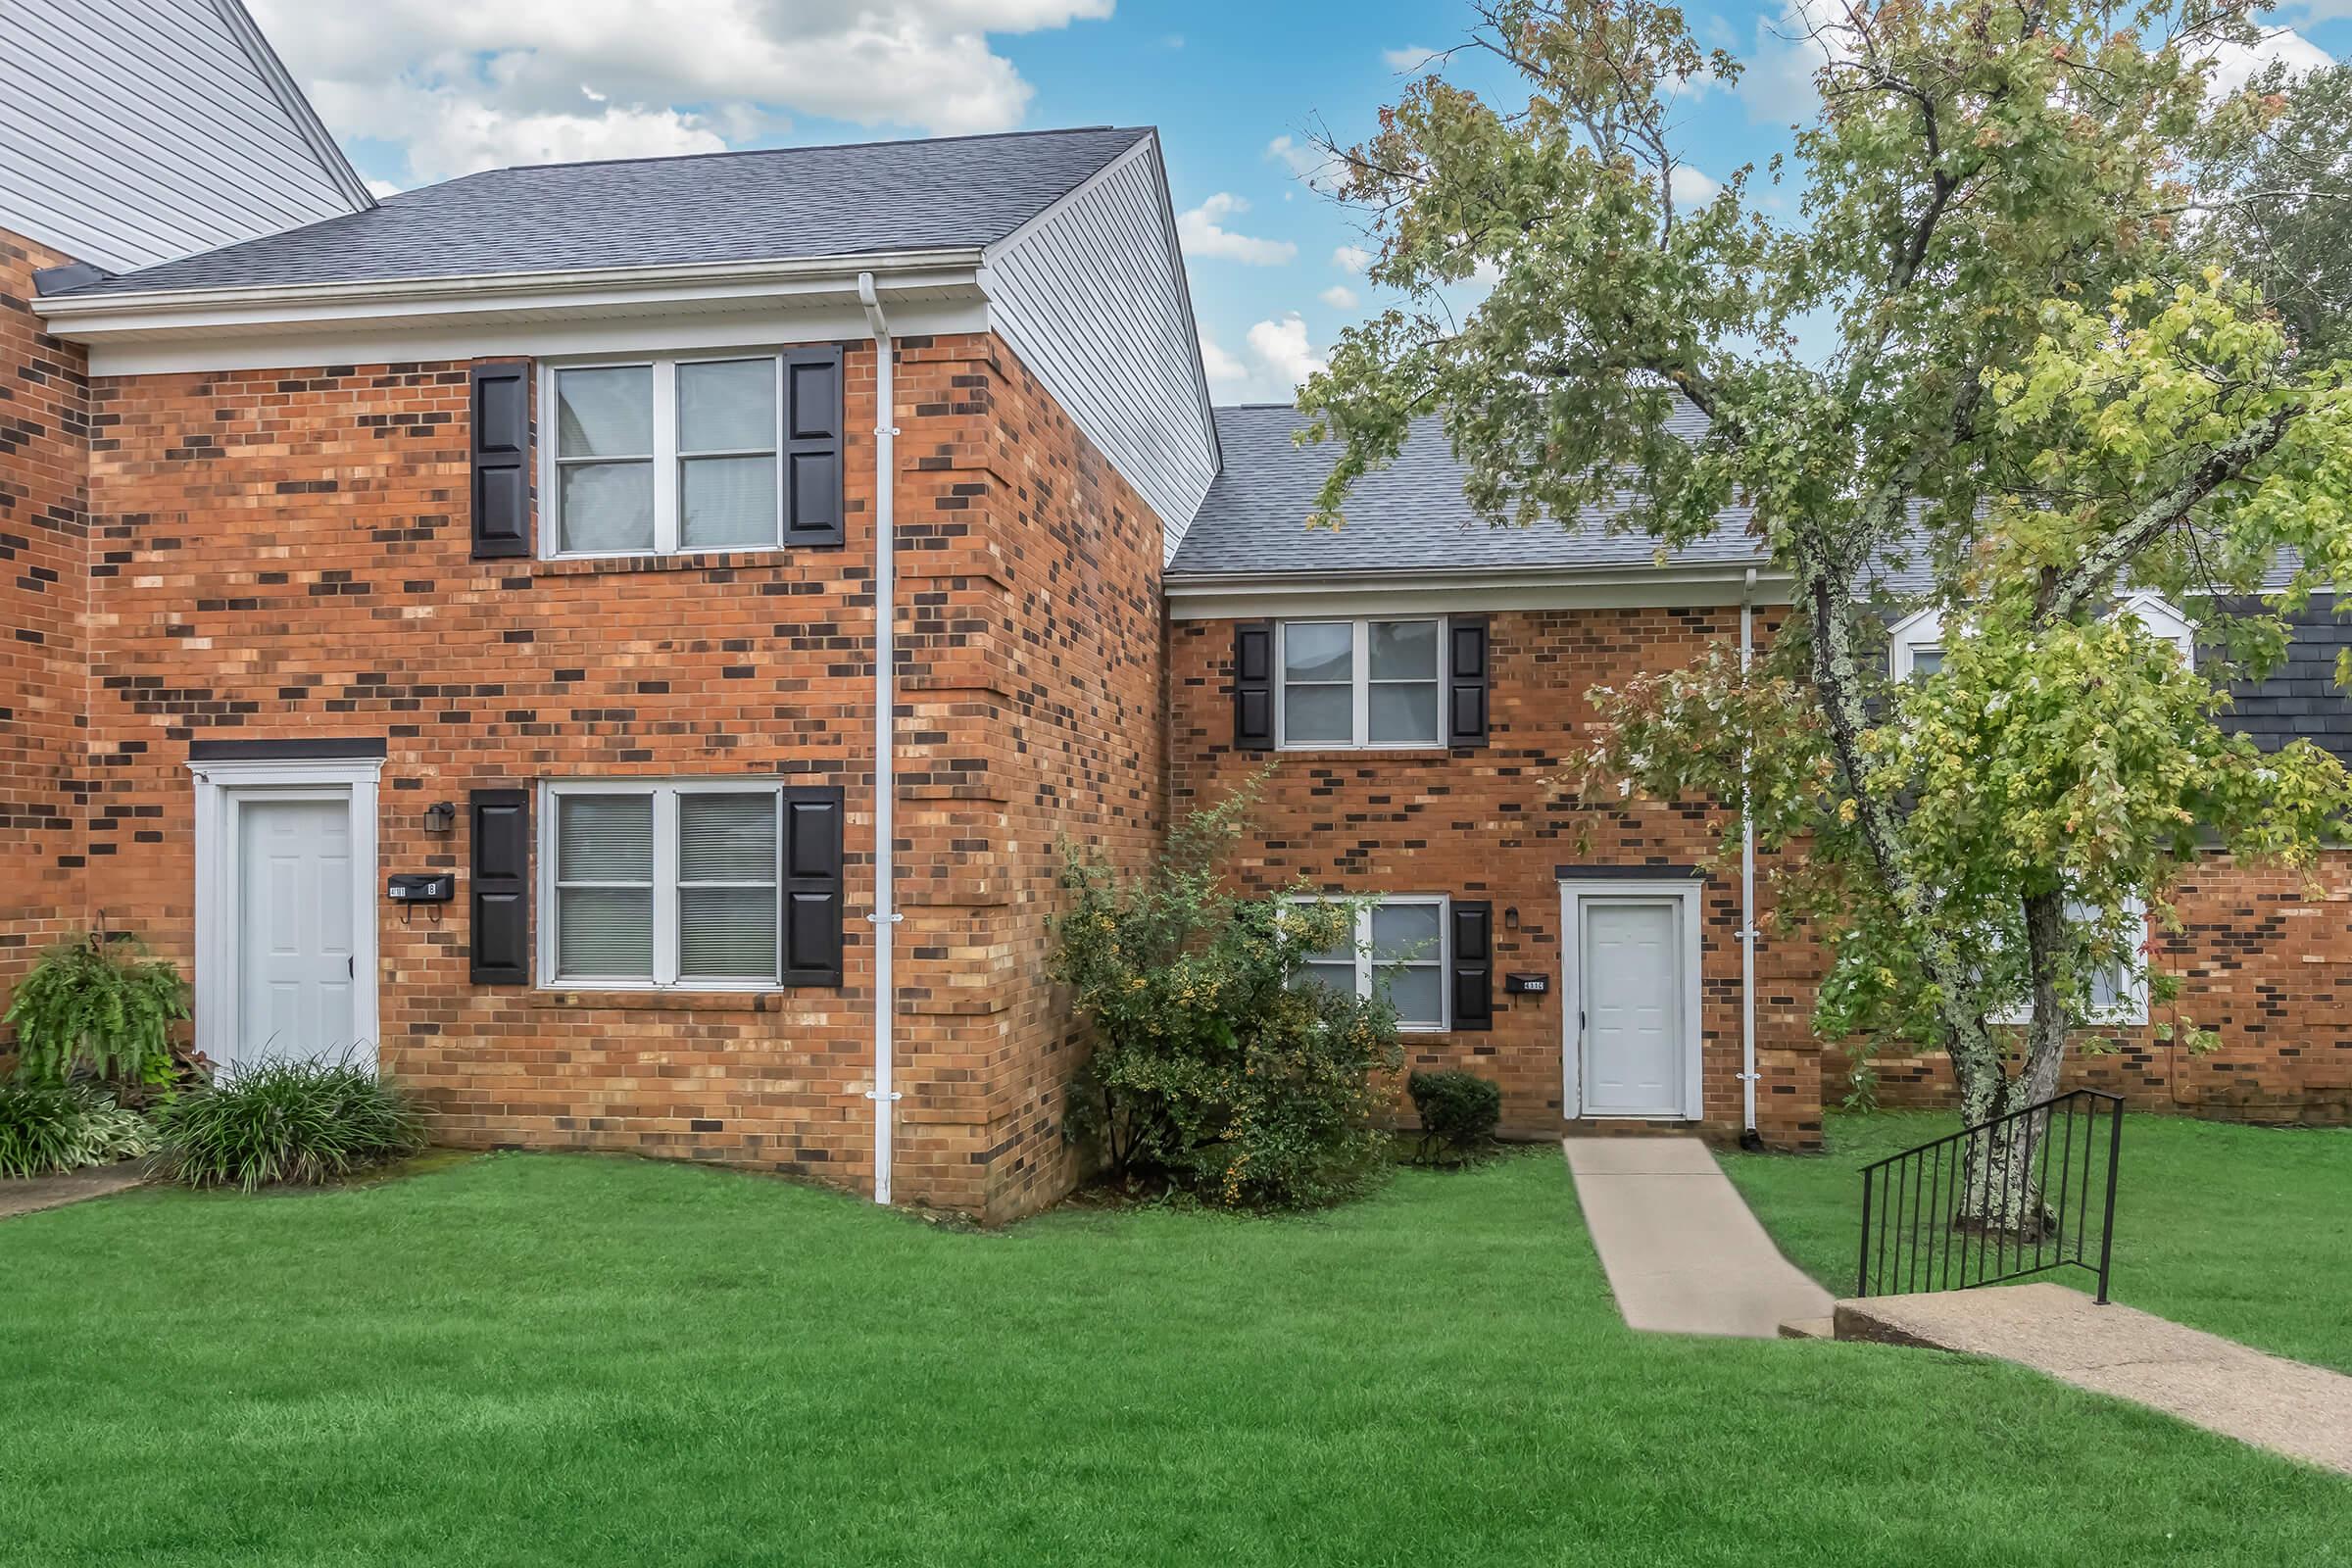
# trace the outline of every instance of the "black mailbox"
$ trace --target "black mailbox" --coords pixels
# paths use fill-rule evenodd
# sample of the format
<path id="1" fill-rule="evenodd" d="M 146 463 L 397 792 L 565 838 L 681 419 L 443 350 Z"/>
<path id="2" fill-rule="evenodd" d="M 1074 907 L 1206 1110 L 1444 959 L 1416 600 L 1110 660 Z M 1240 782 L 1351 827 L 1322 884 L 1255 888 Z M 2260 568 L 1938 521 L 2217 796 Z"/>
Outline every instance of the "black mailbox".
<path id="1" fill-rule="evenodd" d="M 1506 994 L 1521 995 L 1544 995 L 1549 992 L 1548 975 L 1542 973 L 1513 972 L 1506 975 L 1505 984 Z"/>
<path id="2" fill-rule="evenodd" d="M 454 900 L 455 879 L 452 873 L 432 874 L 393 874 L 388 880 L 387 895 L 391 900 L 405 904 L 444 904 Z"/>

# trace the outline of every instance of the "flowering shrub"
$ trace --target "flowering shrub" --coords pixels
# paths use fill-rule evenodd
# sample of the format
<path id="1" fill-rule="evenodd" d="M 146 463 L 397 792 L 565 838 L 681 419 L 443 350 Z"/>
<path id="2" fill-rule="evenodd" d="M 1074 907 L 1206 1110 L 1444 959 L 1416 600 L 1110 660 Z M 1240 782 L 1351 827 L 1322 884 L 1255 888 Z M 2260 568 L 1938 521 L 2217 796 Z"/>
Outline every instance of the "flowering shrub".
<path id="1" fill-rule="evenodd" d="M 1068 1094 L 1067 1133 L 1096 1144 L 1110 1175 L 1132 1187 L 1162 1186 L 1225 1206 L 1303 1206 L 1333 1201 L 1361 1192 L 1383 1167 L 1384 1136 L 1375 1126 L 1402 1058 L 1390 1006 L 1299 981 L 1308 956 L 1352 944 L 1355 905 L 1236 897 L 1223 889 L 1216 864 L 1254 803 L 1258 782 L 1226 802 L 1188 820 L 1151 872 L 1124 881 L 1100 861 L 1071 853 L 1063 878 L 1072 906 L 1051 924 L 1057 940 L 1053 976 L 1073 987 L 1098 1035 L 1095 1054 Z"/>

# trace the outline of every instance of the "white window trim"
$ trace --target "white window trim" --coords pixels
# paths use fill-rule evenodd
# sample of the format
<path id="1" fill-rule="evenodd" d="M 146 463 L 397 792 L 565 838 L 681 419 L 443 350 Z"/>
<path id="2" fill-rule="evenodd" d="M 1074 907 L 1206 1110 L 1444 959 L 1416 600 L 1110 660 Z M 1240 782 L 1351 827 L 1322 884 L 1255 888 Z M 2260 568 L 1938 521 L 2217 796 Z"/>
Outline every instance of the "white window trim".
<path id="1" fill-rule="evenodd" d="M 231 759 L 188 762 L 196 786 L 194 1031 L 197 1048 L 218 1062 L 231 1063 L 238 1038 L 240 1002 L 238 808 L 246 800 L 337 799 L 348 802 L 353 868 L 353 966 L 355 981 L 353 1061 L 373 1066 L 380 1033 L 376 907 L 378 797 L 383 758 L 362 759 Z"/>
<path id="2" fill-rule="evenodd" d="M 1320 616 L 1309 614 L 1277 621 L 1273 664 L 1277 750 L 1309 752 L 1349 751 L 1384 753 L 1431 753 L 1446 751 L 1448 621 L 1445 615 L 1405 614 L 1358 616 Z M 1432 743 L 1377 744 L 1369 742 L 1369 692 L 1374 683 L 1369 672 L 1370 625 L 1410 622 L 1434 623 L 1436 634 L 1432 676 L 1437 692 L 1438 736 Z M 1289 741 L 1287 700 L 1289 684 L 1285 656 L 1288 631 L 1292 624 L 1346 624 L 1352 627 L 1351 663 L 1352 700 L 1351 738 L 1349 742 Z"/>
<path id="3" fill-rule="evenodd" d="M 1889 628 L 1889 669 L 1897 683 L 1910 681 L 1915 673 L 1915 657 L 1918 653 L 1940 651 L 1944 646 L 1941 611 L 1931 607 L 1900 619 Z M 2152 635 L 2175 644 L 2184 660 L 2193 662 L 2195 628 L 2183 614 L 2157 594 L 2143 590 L 2126 594 L 2109 617 L 2131 614 Z"/>
<path id="4" fill-rule="evenodd" d="M 612 992 L 766 993 L 782 991 L 780 935 L 785 912 L 782 858 L 784 826 L 783 784 L 764 780 L 682 778 L 612 779 L 547 780 L 539 788 L 537 895 L 539 902 L 537 990 L 560 992 Z M 779 939 L 775 971 L 765 978 L 681 977 L 677 848 L 678 798 L 684 794 L 765 795 L 777 801 L 777 864 L 775 878 Z M 559 972 L 558 804 L 564 797 L 589 795 L 653 796 L 653 979 L 567 976 Z"/>
<path id="5" fill-rule="evenodd" d="M 545 560 L 625 560 L 699 554 L 783 554 L 788 500 L 784 435 L 787 413 L 783 347 L 771 345 L 677 354 L 542 360 L 536 396 L 543 435 L 539 441 L 540 555 Z M 772 541 L 760 544 L 687 546 L 682 541 L 683 457 L 678 444 L 677 369 L 682 365 L 725 363 L 769 358 L 774 369 L 776 429 L 768 454 L 775 463 L 776 517 Z M 579 551 L 562 549 L 563 523 L 561 508 L 558 375 L 565 370 L 648 368 L 652 371 L 652 447 L 654 543 L 650 549 Z M 690 455 L 698 458 L 755 454 L 698 450 Z M 602 461 L 628 462 L 629 458 L 569 460 L 573 466 Z"/>
<path id="6" fill-rule="evenodd" d="M 1450 895 L 1397 895 L 1362 896 L 1366 903 L 1356 910 L 1354 940 L 1357 998 L 1367 1000 L 1372 998 L 1375 968 L 1371 943 L 1371 918 L 1374 908 L 1387 906 L 1432 906 L 1439 910 L 1437 951 L 1434 956 L 1396 961 L 1389 966 L 1436 967 L 1439 975 L 1440 1019 L 1437 1023 L 1398 1023 L 1399 1034 L 1439 1035 L 1450 1032 L 1451 974 L 1452 970 Z M 1357 895 L 1333 894 L 1293 896 L 1284 902 L 1300 906 L 1343 903 Z"/>
<path id="7" fill-rule="evenodd" d="M 2083 1023 L 2090 1026 L 2137 1026 L 2149 1023 L 2149 991 L 2147 962 L 2143 946 L 2147 939 L 2147 912 L 2143 902 L 2135 898 L 2126 901 L 2141 932 L 2142 946 L 2135 954 L 2119 958 L 2127 973 L 2119 1002 L 2115 1006 L 2099 1009 L 2084 1009 Z M 1996 1025 L 2022 1027 L 2032 1023 L 2034 1008 L 2029 1001 L 2024 1006 L 1987 1015 L 1986 1022 Z"/>

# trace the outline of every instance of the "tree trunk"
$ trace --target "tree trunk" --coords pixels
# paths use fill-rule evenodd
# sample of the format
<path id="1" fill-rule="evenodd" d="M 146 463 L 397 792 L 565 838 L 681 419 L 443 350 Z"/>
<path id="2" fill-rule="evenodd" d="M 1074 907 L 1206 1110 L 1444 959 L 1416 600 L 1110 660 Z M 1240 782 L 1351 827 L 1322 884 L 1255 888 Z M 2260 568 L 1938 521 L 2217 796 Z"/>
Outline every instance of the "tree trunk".
<path id="1" fill-rule="evenodd" d="M 2026 1026 L 2026 1057 L 2014 1079 L 2002 1071 L 1996 1059 L 1986 1088 L 1984 1115 L 1966 1114 L 1966 1124 L 2007 1116 L 2046 1102 L 2057 1093 L 2068 1025 L 2059 981 L 2067 960 L 2068 935 L 2066 904 L 2062 894 L 2046 891 L 2022 898 L 2032 1010 Z M 2047 1112 L 2019 1116 L 1968 1143 L 1963 1200 L 1956 1220 L 1968 1229 L 2029 1241 L 2046 1236 L 2053 1221 L 2043 1201 L 2038 1169 L 2046 1161 Z"/>

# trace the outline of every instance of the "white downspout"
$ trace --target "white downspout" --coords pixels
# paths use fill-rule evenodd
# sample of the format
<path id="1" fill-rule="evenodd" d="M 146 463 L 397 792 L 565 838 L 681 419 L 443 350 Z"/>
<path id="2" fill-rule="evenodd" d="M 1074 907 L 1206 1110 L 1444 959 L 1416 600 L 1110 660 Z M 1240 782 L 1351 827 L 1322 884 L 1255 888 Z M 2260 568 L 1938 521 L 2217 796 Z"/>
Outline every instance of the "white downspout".
<path id="1" fill-rule="evenodd" d="M 893 344 L 871 272 L 860 272 L 857 289 L 875 342 L 875 626 L 874 900 L 868 918 L 874 929 L 874 1065 L 868 1098 L 875 1102 L 874 1154 L 874 1200 L 882 1205 L 891 1203 L 893 1106 L 901 1095 L 893 1088 L 895 990 L 893 967 L 896 925 L 902 917 L 894 908 L 895 591 L 895 413 Z"/>
<path id="2" fill-rule="evenodd" d="M 1755 994 L 1755 843 L 1747 757 L 1743 753 L 1741 775 L 1741 888 L 1740 906 L 1742 1083 L 1743 1125 L 1742 1144 L 1760 1143 L 1757 1127 L 1757 1056 Z M 1753 602 L 1758 572 L 1751 566 L 1745 573 L 1741 594 L 1739 665 L 1743 681 L 1751 665 Z"/>

